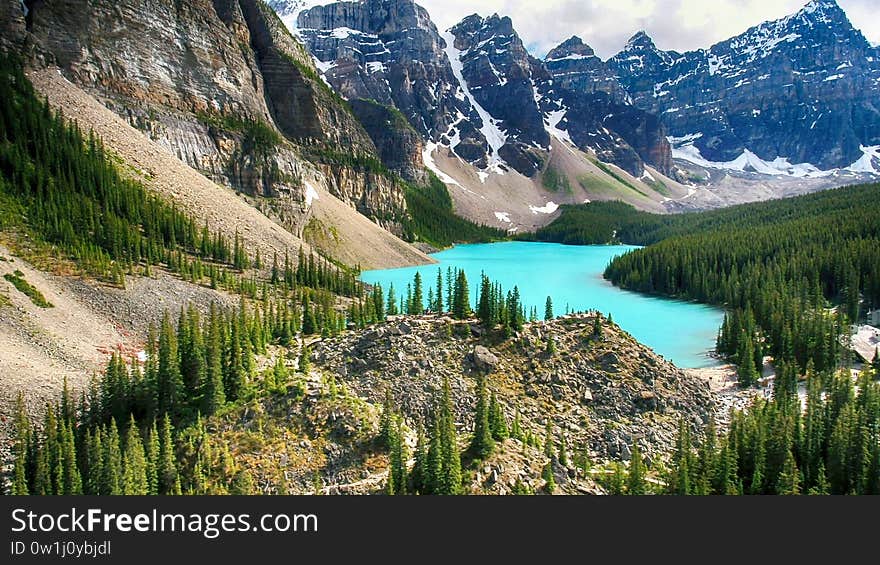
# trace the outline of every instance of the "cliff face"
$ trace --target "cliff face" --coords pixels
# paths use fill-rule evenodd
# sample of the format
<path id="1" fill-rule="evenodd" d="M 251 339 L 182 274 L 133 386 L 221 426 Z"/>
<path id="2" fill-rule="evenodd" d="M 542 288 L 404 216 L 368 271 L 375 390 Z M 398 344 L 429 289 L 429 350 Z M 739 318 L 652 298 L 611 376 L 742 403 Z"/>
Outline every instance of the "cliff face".
<path id="1" fill-rule="evenodd" d="M 471 15 L 445 32 L 438 31 L 423 8 L 409 0 L 365 0 L 358 2 L 339 2 L 305 9 L 304 1 L 272 0 L 268 2 L 307 45 L 325 79 L 341 95 L 352 101 L 362 99 L 397 108 L 426 142 L 449 147 L 459 157 L 483 171 L 502 173 L 511 168 L 531 178 L 543 169 L 550 146 L 550 136 L 556 132 L 564 114 L 571 140 L 578 146 L 641 176 L 645 159 L 666 173 L 671 167 L 665 133 L 658 121 L 633 107 L 613 73 L 596 56 L 555 60 L 539 61 L 528 54 L 509 17 Z M 415 145 L 398 145 L 397 150 L 409 155 L 407 162 L 385 163 L 404 176 L 418 165 Z M 367 127 L 375 143 L 388 144 L 389 131 L 377 136 L 374 128 Z M 562 44 L 556 51 L 590 49 L 578 41 L 579 45 Z M 599 64 L 602 84 L 595 73 L 584 72 L 583 66 Z M 617 120 L 605 120 L 612 115 L 623 116 Z"/>
<path id="2" fill-rule="evenodd" d="M 259 0 L 194 0 L 186 2 L 157 2 L 64 0 L 59 2 L 4 0 L 3 9 L 17 17 L 5 20 L 4 40 L 49 64 L 58 64 L 66 78 L 83 87 L 182 160 L 215 181 L 249 195 L 274 198 L 270 203 L 285 219 L 285 226 L 299 235 L 308 221 L 307 183 L 316 183 L 390 230 L 399 231 L 400 220 L 407 214 L 402 187 L 390 180 L 369 175 L 361 168 L 330 171 L 326 159 L 312 159 L 329 152 L 353 156 L 345 162 L 377 158 L 377 147 L 344 102 L 320 78 L 307 51 L 291 35 L 275 13 Z M 332 169 L 345 168 L 338 157 Z"/>
<path id="3" fill-rule="evenodd" d="M 372 140 L 383 163 L 390 169 L 400 174 L 405 178 L 420 183 L 425 182 L 427 177 L 422 158 L 423 140 L 402 114 L 395 108 L 364 99 L 356 99 L 348 101 L 352 112 L 358 119 Z"/>
<path id="4" fill-rule="evenodd" d="M 665 128 L 655 116 L 632 105 L 631 98 L 607 64 L 595 55 L 594 51 L 578 37 L 572 37 L 550 51 L 544 61 L 547 72 L 546 78 L 538 82 L 537 87 L 542 107 L 547 114 L 555 116 L 556 128 L 565 131 L 575 144 L 582 148 L 592 148 L 601 160 L 614 163 L 636 176 L 644 174 L 644 162 L 649 163 L 665 174 L 670 174 L 672 169 L 671 154 Z"/>
<path id="5" fill-rule="evenodd" d="M 880 58 L 834 0 L 814 0 L 794 15 L 754 27 L 742 34 L 706 49 L 682 54 L 659 50 L 647 35 L 640 31 L 609 63 L 639 108 L 658 115 L 673 137 L 689 138 L 704 158 L 713 161 L 731 161 L 748 150 L 767 162 L 783 156 L 791 163 L 810 163 L 822 169 L 850 166 L 862 156 L 861 146 L 880 145 Z"/>
<path id="6" fill-rule="evenodd" d="M 419 182 L 424 180 L 421 157 L 424 139 L 437 141 L 461 115 L 471 111 L 465 100 L 455 96 L 453 76 L 443 50 L 443 42 L 425 10 L 411 2 L 371 0 L 362 3 L 346 2 L 319 6 L 300 12 L 303 7 L 299 3 L 269 2 L 285 15 L 293 28 L 308 45 L 326 81 L 341 95 L 349 100 L 358 117 L 367 120 L 364 124 L 388 167 L 405 178 Z M 356 101 L 373 101 L 399 111 L 419 135 L 413 138 L 394 120 L 378 120 L 374 109 Z"/>

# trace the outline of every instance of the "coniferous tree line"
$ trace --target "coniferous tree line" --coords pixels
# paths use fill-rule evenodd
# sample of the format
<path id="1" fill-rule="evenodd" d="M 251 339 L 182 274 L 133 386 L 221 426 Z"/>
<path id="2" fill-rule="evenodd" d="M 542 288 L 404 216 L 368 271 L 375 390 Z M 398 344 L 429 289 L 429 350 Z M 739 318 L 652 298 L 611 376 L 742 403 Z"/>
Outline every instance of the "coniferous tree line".
<path id="1" fill-rule="evenodd" d="M 521 330 L 527 318 L 518 287 L 514 286 L 513 290 L 505 292 L 499 283 L 493 283 L 484 273 L 481 278 L 481 284 L 476 313 L 478 319 L 485 327 L 491 329 L 497 325 L 501 326 L 506 336 Z"/>
<path id="2" fill-rule="evenodd" d="M 58 246 L 97 275 L 118 277 L 119 273 L 138 263 L 156 264 L 165 260 L 177 250 L 200 254 L 201 258 L 223 263 L 229 262 L 231 251 L 229 244 L 220 233 L 207 234 L 197 228 L 194 219 L 147 192 L 141 184 L 121 176 L 100 141 L 93 134 L 85 135 L 76 123 L 51 110 L 47 101 L 40 101 L 17 61 L 4 54 L 0 59 L 0 187 L 6 214 L 19 213 L 26 218 L 27 226 L 46 241 Z M 15 224 L 4 214 L 4 224 Z"/>
<path id="3" fill-rule="evenodd" d="M 166 314 L 158 328 L 151 329 L 143 365 L 133 358 L 129 364 L 118 354 L 113 354 L 101 378 L 94 380 L 76 403 L 70 396 L 66 386 L 59 404 L 48 406 L 42 427 L 29 425 L 22 401 L 17 411 L 12 492 L 24 494 L 166 494 L 249 491 L 250 478 L 233 461 L 225 446 L 213 445 L 202 419 L 229 405 L 250 399 L 259 392 L 287 391 L 288 372 L 280 359 L 261 381 L 257 377 L 255 356 L 266 354 L 268 343 L 290 345 L 301 328 L 301 306 L 292 300 L 266 300 L 249 307 L 242 301 L 238 309 L 224 311 L 212 305 L 204 318 L 193 306 L 181 311 L 176 323 Z"/>
<path id="4" fill-rule="evenodd" d="M 709 422 L 702 444 L 695 446 L 687 426 L 681 423 L 666 484 L 666 493 L 683 495 L 692 494 L 880 494 L 880 384 L 870 369 L 863 371 L 855 385 L 847 371 L 823 374 L 809 369 L 807 376 L 807 393 L 803 408 L 797 392 L 797 372 L 785 366 L 779 376 L 771 399 L 756 398 L 747 409 L 733 412 L 728 430 L 719 435 L 713 420 Z"/>
<path id="5" fill-rule="evenodd" d="M 405 193 L 408 215 L 403 222 L 404 235 L 409 241 L 420 240 L 439 247 L 448 247 L 454 243 L 469 242 L 486 242 L 503 239 L 507 236 L 502 230 L 474 223 L 455 214 L 447 186 L 431 172 L 428 181 L 423 187 L 406 184 Z"/>
<path id="6" fill-rule="evenodd" d="M 510 291 L 505 291 L 499 283 L 493 283 L 485 273 L 481 274 L 481 283 L 476 302 L 476 312 L 472 307 L 468 279 L 463 269 L 453 269 L 449 267 L 444 278 L 443 270 L 439 267 L 433 284 L 424 280 L 420 272 L 415 272 L 412 282 L 407 285 L 406 293 L 398 298 L 393 285 L 390 287 L 384 312 L 393 315 L 400 313 L 419 315 L 428 312 L 441 314 L 450 313 L 454 319 L 466 319 L 475 315 L 484 326 L 490 329 L 500 325 L 506 335 L 521 330 L 524 323 L 528 320 L 536 320 L 536 314 L 527 315 L 519 290 L 516 286 Z"/>

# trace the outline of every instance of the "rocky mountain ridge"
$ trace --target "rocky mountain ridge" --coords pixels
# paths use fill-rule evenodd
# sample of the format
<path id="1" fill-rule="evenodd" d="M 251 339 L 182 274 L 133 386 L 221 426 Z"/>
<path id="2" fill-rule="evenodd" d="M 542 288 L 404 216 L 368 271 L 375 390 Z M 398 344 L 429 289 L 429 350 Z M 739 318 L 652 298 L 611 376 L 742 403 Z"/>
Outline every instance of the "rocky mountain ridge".
<path id="1" fill-rule="evenodd" d="M 447 148 L 482 171 L 502 174 L 510 168 L 529 178 L 544 170 L 552 134 L 592 152 L 637 176 L 643 174 L 645 159 L 664 172 L 670 172 L 667 141 L 658 121 L 644 120 L 634 125 L 623 113 L 633 113 L 637 123 L 643 113 L 631 107 L 626 96 L 592 106 L 590 120 L 578 117 L 575 139 L 558 131 L 560 101 L 547 99 L 554 76 L 547 63 L 530 56 L 509 17 L 471 15 L 445 32 L 438 31 L 425 10 L 410 0 L 372 0 L 314 4 L 309 2 L 280 0 L 268 2 L 309 48 L 328 83 L 346 99 L 369 99 L 398 108 L 416 130 L 424 137 L 429 149 L 438 145 Z M 570 88 L 566 98 L 578 99 L 572 105 L 590 106 L 591 100 L 580 102 L 578 88 Z M 623 117 L 603 122 L 613 110 Z"/>
<path id="2" fill-rule="evenodd" d="M 410 0 L 374 0 L 334 3 L 299 0 L 277 0 L 269 2 L 309 47 L 330 84 L 346 98 L 369 98 L 399 107 L 428 144 L 446 147 L 484 172 L 502 172 L 509 167 L 531 178 L 546 164 L 547 138 L 552 135 L 640 178 L 646 163 L 666 175 L 688 182 L 695 176 L 673 170 L 673 157 L 685 164 L 762 175 L 818 179 L 843 168 L 848 176 L 880 173 L 880 57 L 833 0 L 814 0 L 792 16 L 762 24 L 709 48 L 682 54 L 658 49 L 644 30 L 634 35 L 621 52 L 604 62 L 578 37 L 569 38 L 540 61 L 528 54 L 509 17 L 470 15 L 445 32 L 438 33 L 428 14 Z M 419 38 L 417 50 L 391 37 L 402 30 Z M 419 92 L 417 106 L 407 96 Z M 432 72 L 419 74 L 425 64 Z"/>
<path id="3" fill-rule="evenodd" d="M 696 162 L 729 163 L 742 158 L 741 167 L 771 174 L 783 173 L 804 176 L 847 166 L 857 172 L 880 172 L 880 165 L 870 148 L 880 144 L 880 54 L 849 21 L 846 14 L 834 0 L 813 0 L 799 11 L 787 17 L 755 26 L 742 34 L 704 49 L 683 53 L 659 50 L 644 31 L 633 36 L 624 49 L 607 62 L 638 107 L 660 117 L 679 149 L 677 156 Z"/>

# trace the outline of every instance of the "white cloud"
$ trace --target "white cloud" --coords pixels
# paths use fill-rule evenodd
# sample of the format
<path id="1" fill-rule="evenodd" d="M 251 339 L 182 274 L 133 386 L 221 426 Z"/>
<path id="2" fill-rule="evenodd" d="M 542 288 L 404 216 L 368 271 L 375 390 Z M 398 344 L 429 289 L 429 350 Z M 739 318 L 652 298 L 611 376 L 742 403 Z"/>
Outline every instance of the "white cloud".
<path id="1" fill-rule="evenodd" d="M 614 55 L 637 30 L 645 29 L 661 49 L 684 51 L 706 47 L 740 33 L 762 21 L 776 19 L 799 10 L 806 0 L 668 0 L 510 0 L 480 0 L 477 4 L 471 0 L 415 0 L 427 9 L 441 31 L 453 25 L 474 11 L 484 16 L 494 13 L 511 17 L 515 27 L 532 53 L 541 57 L 552 47 L 572 35 L 578 35 L 604 58 Z M 877 0 L 838 0 L 855 27 L 861 29 L 870 42 L 880 42 L 880 18 L 876 18 Z"/>

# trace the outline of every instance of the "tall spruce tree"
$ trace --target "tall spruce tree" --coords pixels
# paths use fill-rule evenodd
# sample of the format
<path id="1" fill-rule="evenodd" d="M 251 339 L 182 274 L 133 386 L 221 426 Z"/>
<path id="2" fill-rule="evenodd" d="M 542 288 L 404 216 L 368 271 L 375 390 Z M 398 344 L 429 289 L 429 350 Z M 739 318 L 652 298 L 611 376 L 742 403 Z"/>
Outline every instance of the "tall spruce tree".
<path id="1" fill-rule="evenodd" d="M 487 397 L 486 379 L 484 375 L 477 376 L 477 398 L 474 422 L 474 431 L 470 447 L 470 451 L 475 458 L 480 459 L 484 459 L 489 456 L 494 448 L 494 442 L 491 431 L 489 413 L 489 403 Z"/>

